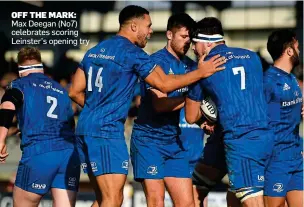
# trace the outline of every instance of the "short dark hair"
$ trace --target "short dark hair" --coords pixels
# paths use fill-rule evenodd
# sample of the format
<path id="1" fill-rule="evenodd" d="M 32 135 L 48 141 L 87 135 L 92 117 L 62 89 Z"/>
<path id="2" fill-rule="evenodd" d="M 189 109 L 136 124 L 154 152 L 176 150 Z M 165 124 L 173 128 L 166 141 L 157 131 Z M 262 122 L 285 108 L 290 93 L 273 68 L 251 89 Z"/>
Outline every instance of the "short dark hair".
<path id="1" fill-rule="evenodd" d="M 19 52 L 18 51 L 17 60 L 18 64 L 22 64 L 23 63 L 27 60 L 37 60 L 35 61 L 41 62 L 41 54 L 38 48 L 34 47 L 27 46 L 22 48 L 21 48 Z"/>
<path id="2" fill-rule="evenodd" d="M 143 18 L 145 13 L 146 14 L 149 15 L 149 11 L 142 7 L 135 5 L 128 5 L 130 6 L 126 6 L 124 9 L 123 8 L 119 14 L 119 22 L 120 26 L 121 26 L 131 19 L 136 18 Z"/>
<path id="3" fill-rule="evenodd" d="M 287 29 L 283 29 L 281 30 L 277 30 L 271 33 L 271 34 L 268 38 L 267 45 L 267 49 L 273 60 L 274 61 L 275 61 L 280 58 L 284 51 L 289 47 L 293 47 L 293 45 L 296 40 L 296 34 L 292 31 Z"/>
<path id="4" fill-rule="evenodd" d="M 195 25 L 195 22 L 188 14 L 184 13 L 179 13 L 172 15 L 168 20 L 167 27 L 167 31 L 172 31 L 174 29 L 179 29 L 183 27 L 185 27 L 189 30 L 192 30 Z"/>
<path id="5" fill-rule="evenodd" d="M 206 17 L 201 20 L 197 22 L 195 28 L 192 33 L 192 37 L 195 37 L 198 33 L 208 35 L 220 34 L 220 35 L 224 36 L 224 34 L 221 22 L 220 20 L 214 17 Z"/>

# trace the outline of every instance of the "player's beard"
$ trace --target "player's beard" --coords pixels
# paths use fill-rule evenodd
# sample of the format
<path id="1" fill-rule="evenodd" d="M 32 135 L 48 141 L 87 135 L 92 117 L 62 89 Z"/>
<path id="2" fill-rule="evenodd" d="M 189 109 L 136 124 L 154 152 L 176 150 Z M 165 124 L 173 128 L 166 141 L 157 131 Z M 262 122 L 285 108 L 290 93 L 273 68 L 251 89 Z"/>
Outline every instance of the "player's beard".
<path id="1" fill-rule="evenodd" d="M 171 47 L 172 49 L 176 54 L 176 55 L 180 57 L 185 55 L 188 51 L 190 47 L 190 44 L 187 44 L 187 43 L 182 46 L 179 46 L 179 45 L 174 42 L 176 41 L 172 41 L 171 43 Z"/>
<path id="2" fill-rule="evenodd" d="M 147 36 L 144 34 L 140 32 L 137 34 L 138 43 L 137 43 L 139 47 L 144 48 L 146 46 L 147 42 Z"/>
<path id="3" fill-rule="evenodd" d="M 293 68 L 294 68 L 299 65 L 300 61 L 299 55 L 298 55 L 296 51 L 292 46 L 292 48 L 294 52 L 293 56 L 291 56 L 290 60 L 293 66 Z"/>

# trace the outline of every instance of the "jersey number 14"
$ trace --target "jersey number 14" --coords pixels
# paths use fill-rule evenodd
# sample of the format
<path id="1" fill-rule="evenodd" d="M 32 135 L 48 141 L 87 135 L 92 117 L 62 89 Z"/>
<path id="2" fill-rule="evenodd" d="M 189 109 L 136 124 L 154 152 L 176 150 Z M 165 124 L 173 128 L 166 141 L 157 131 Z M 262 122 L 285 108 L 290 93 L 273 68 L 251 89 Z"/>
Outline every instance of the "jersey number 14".
<path id="1" fill-rule="evenodd" d="M 98 93 L 99 91 L 100 93 L 103 86 L 101 72 L 102 74 L 103 67 L 100 67 L 98 70 L 95 81 L 95 87 L 99 88 L 98 89 Z M 92 91 L 92 77 L 93 73 L 93 69 L 92 65 L 89 69 L 88 74 L 88 82 L 87 87 L 88 91 Z"/>

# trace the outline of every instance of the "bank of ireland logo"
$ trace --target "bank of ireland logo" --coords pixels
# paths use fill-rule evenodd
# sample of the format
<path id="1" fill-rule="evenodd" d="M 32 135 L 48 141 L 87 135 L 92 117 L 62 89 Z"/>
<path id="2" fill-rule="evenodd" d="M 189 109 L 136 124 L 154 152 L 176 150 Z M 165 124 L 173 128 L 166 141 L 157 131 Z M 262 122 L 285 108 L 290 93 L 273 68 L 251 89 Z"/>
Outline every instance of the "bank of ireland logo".
<path id="1" fill-rule="evenodd" d="M 276 183 L 275 185 L 274 183 L 273 190 L 273 191 L 277 192 L 281 192 L 285 189 L 283 189 L 283 184 L 281 183 Z"/>
<path id="2" fill-rule="evenodd" d="M 158 173 L 157 166 L 152 165 L 148 167 L 147 172 L 148 174 L 155 175 Z"/>

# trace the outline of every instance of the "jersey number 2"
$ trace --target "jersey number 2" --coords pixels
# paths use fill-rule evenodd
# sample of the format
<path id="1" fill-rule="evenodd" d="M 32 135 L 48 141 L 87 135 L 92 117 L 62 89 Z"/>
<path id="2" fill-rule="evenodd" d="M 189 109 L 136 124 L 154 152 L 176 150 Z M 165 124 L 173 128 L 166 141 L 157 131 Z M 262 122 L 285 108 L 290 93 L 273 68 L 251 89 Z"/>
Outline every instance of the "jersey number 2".
<path id="1" fill-rule="evenodd" d="M 232 68 L 233 72 L 234 76 L 235 75 L 239 74 L 240 71 L 241 79 L 241 90 L 244 90 L 246 88 L 245 83 L 245 70 L 243 66 L 239 67 L 236 67 Z"/>
<path id="2" fill-rule="evenodd" d="M 51 118 L 56 119 L 58 118 L 58 115 L 54 114 L 53 113 L 55 109 L 57 106 L 57 100 L 56 98 L 51 96 L 47 96 L 47 103 L 51 103 L 52 104 L 50 108 L 47 113 L 47 116 Z"/>
<path id="3" fill-rule="evenodd" d="M 99 67 L 97 74 L 95 82 L 95 86 L 98 88 L 98 92 L 101 92 L 101 90 L 103 86 L 101 73 L 103 69 L 103 67 L 101 67 L 100 69 Z M 89 69 L 88 74 L 88 91 L 92 91 L 92 72 L 93 68 L 92 65 Z"/>

